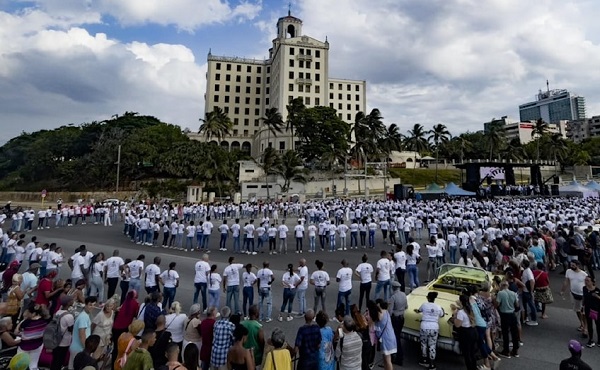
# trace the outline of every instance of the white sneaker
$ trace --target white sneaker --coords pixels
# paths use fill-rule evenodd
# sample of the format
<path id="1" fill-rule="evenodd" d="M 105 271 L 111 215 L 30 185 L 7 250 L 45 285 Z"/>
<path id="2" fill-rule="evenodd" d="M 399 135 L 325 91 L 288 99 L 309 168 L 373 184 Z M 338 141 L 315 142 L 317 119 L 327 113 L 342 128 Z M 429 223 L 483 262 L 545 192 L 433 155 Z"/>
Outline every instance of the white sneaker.
<path id="1" fill-rule="evenodd" d="M 279 316 L 278 319 L 279 322 L 282 322 L 283 321 L 283 317 L 281 316 Z"/>
<path id="2" fill-rule="evenodd" d="M 293 317 L 292 316 L 288 316 L 286 320 L 287 322 L 288 320 L 288 322 L 293 320 Z"/>
<path id="3" fill-rule="evenodd" d="M 272 322 L 272 318 L 268 318 L 263 322 L 267 323 Z"/>
<path id="4" fill-rule="evenodd" d="M 252 252 L 252 255 L 257 255 L 257 252 Z"/>

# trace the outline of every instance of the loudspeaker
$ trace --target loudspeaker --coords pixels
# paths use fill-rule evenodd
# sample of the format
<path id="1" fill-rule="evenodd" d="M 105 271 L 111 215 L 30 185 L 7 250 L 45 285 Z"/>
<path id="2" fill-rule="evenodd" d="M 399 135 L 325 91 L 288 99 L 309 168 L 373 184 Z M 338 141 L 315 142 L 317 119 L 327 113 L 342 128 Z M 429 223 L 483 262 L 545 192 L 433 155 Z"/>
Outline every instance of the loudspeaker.
<path id="1" fill-rule="evenodd" d="M 551 187 L 551 195 L 554 196 L 559 196 L 559 185 L 557 184 L 552 184 Z"/>
<path id="2" fill-rule="evenodd" d="M 394 196 L 396 200 L 401 200 L 405 199 L 404 192 L 404 186 L 401 184 L 395 184 L 394 187 Z"/>
<path id="3" fill-rule="evenodd" d="M 492 196 L 496 196 L 503 195 L 501 192 L 500 186 L 496 184 L 492 184 L 491 187 L 491 194 Z"/>

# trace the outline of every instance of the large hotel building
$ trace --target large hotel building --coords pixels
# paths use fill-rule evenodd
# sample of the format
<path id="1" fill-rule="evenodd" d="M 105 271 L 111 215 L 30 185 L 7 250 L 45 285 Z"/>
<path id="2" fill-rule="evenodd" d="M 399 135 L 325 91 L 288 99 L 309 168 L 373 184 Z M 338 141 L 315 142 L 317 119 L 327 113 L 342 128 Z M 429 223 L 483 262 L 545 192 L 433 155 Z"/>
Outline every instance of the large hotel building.
<path id="1" fill-rule="evenodd" d="M 357 112 L 366 110 L 366 81 L 332 78 L 329 74 L 329 44 L 302 34 L 302 21 L 288 13 L 288 16 L 280 18 L 277 23 L 277 36 L 266 60 L 259 60 L 234 57 L 216 56 L 209 52 L 205 101 L 205 112 L 213 111 L 215 107 L 220 107 L 226 113 L 233 123 L 233 128 L 229 136 L 223 139 L 220 145 L 229 150 L 243 150 L 257 157 L 269 146 L 281 151 L 292 149 L 293 134 L 285 131 L 276 137 L 268 134 L 261 121 L 267 108 L 276 107 L 286 121 L 287 115 L 286 107 L 293 99 L 301 97 L 306 107 L 327 106 L 335 109 L 341 119 L 349 123 L 353 122 Z M 191 137 L 200 140 L 206 140 L 201 135 L 195 134 Z"/>

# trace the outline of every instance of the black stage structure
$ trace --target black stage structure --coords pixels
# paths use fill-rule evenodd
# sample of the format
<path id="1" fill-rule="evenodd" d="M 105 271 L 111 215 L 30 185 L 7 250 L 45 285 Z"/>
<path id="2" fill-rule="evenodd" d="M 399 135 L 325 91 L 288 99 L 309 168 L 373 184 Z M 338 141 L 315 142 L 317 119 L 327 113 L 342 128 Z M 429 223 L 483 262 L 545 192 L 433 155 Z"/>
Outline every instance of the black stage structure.
<path id="1" fill-rule="evenodd" d="M 559 178 L 554 175 L 544 181 L 541 172 L 541 166 L 554 166 L 556 163 L 549 161 L 526 161 L 522 162 L 504 161 L 474 160 L 470 161 L 456 164 L 455 167 L 465 171 L 466 177 L 462 185 L 465 190 L 478 192 L 485 181 L 487 185 L 492 185 L 492 194 L 498 185 L 493 185 L 494 181 L 493 177 L 488 176 L 482 177 L 482 168 L 493 169 L 504 173 L 504 179 L 501 181 L 503 186 L 516 186 L 515 172 L 515 168 L 529 168 L 530 180 L 529 184 L 538 189 L 543 193 L 554 193 L 555 187 L 558 194 L 558 186 Z M 550 179 L 554 179 L 553 191 L 546 190 L 546 184 Z"/>

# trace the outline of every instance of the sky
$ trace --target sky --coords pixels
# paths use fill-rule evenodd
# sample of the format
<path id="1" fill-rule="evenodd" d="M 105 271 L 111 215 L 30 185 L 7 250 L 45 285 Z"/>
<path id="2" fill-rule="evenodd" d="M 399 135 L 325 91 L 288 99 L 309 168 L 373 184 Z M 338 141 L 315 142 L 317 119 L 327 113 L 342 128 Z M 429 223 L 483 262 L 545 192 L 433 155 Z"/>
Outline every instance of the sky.
<path id="1" fill-rule="evenodd" d="M 209 49 L 214 55 L 265 58 L 276 32 L 276 19 L 289 11 L 304 21 L 303 33 L 320 40 L 327 38 L 330 44 L 330 77 L 367 80 L 367 110 L 379 108 L 386 124 L 397 123 L 404 133 L 418 122 L 429 128 L 438 123 L 444 123 L 453 135 L 482 129 L 483 122 L 506 115 L 518 120 L 518 105 L 533 100 L 539 89 L 545 89 L 547 79 L 551 88 L 570 90 L 586 98 L 588 116 L 600 115 L 600 23 L 600 3 L 596 0 L 291 0 L 74 0 L 0 0 L 0 145 L 20 133 L 108 119 L 126 111 L 155 116 L 163 121 L 196 131 L 204 114 L 206 60 Z"/>

